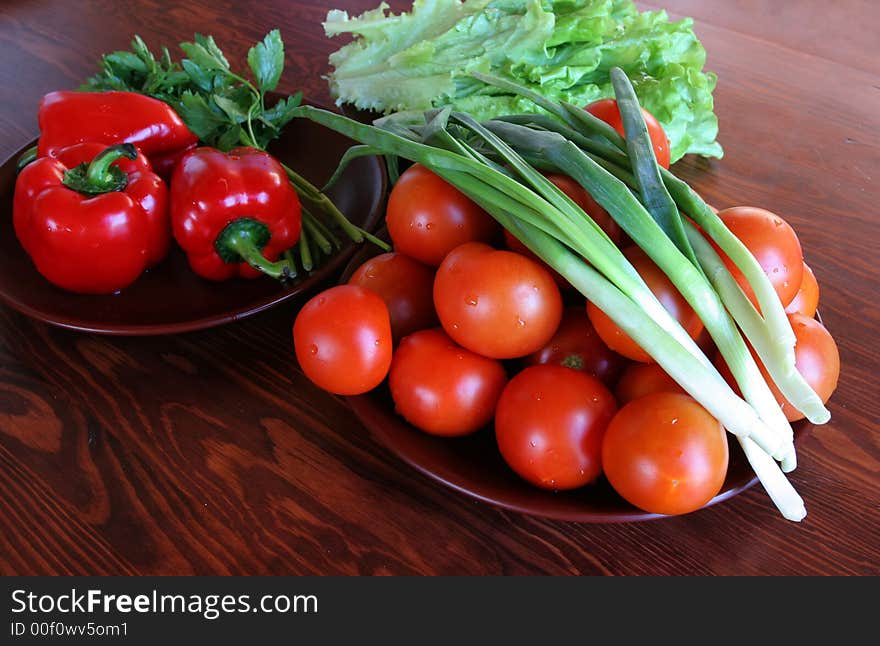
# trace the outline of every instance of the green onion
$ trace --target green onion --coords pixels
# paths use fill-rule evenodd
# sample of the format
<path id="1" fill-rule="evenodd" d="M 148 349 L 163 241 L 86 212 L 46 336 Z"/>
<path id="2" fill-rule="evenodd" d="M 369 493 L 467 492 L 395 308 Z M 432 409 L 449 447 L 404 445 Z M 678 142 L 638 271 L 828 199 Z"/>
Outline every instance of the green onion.
<path id="1" fill-rule="evenodd" d="M 792 363 L 786 362 L 779 345 L 773 342 L 759 313 L 745 295 L 715 250 L 693 226 L 687 226 L 687 233 L 704 271 L 729 310 L 763 362 L 775 384 L 786 399 L 812 421 L 822 424 L 828 421 L 830 415 L 819 397 Z"/>
<path id="2" fill-rule="evenodd" d="M 611 175 L 575 146 L 554 133 L 530 131 L 522 126 L 506 123 L 492 125 L 494 131 L 500 133 L 518 149 L 524 149 L 533 154 L 539 154 L 584 187 L 602 207 L 611 214 L 621 227 L 648 255 L 669 278 L 701 319 L 727 361 L 747 401 L 753 405 L 760 416 L 777 434 L 779 445 L 773 456 L 792 462 L 793 449 L 791 428 L 763 378 L 733 322 L 703 273 L 685 257 L 636 198 L 621 181 Z M 689 338 L 681 343 L 707 362 L 702 353 Z"/>
<path id="3" fill-rule="evenodd" d="M 683 212 L 692 218 L 732 261 L 743 274 L 755 294 L 761 308 L 763 319 L 774 336 L 774 340 L 785 353 L 787 362 L 794 363 L 794 352 L 795 336 L 780 300 L 768 278 L 754 257 L 745 246 L 726 226 L 723 222 L 695 192 L 684 182 L 668 171 L 662 169 L 661 174 L 666 186 L 676 203 Z"/>
<path id="4" fill-rule="evenodd" d="M 742 272 L 755 294 L 765 321 L 777 343 L 785 354 L 787 363 L 794 363 L 794 334 L 780 301 L 768 278 L 747 248 L 731 233 L 720 219 L 688 185 L 666 169 L 660 169 L 661 176 L 666 187 L 677 206 L 702 228 Z M 515 83 L 475 72 L 474 76 L 484 82 L 529 99 L 555 116 L 567 125 L 575 129 L 584 138 L 599 144 L 604 139 L 623 151 L 627 150 L 625 141 L 618 136 L 614 137 L 608 131 L 610 127 L 578 107 L 555 103 Z M 620 158 L 616 153 L 584 147 L 587 152 L 600 155 L 607 161 L 620 165 Z M 546 121 L 540 126 L 547 128 Z"/>
<path id="5" fill-rule="evenodd" d="M 632 85 L 626 74 L 619 67 L 609 70 L 619 110 L 626 134 L 626 143 L 633 172 L 644 206 L 666 235 L 696 267 L 698 264 L 684 230 L 681 217 L 677 207 L 664 186 L 643 115 Z"/>

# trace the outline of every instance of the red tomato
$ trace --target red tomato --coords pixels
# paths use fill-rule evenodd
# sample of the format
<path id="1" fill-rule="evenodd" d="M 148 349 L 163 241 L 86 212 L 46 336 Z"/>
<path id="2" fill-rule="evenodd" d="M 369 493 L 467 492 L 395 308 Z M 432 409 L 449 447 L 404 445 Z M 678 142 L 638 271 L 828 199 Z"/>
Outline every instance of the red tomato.
<path id="1" fill-rule="evenodd" d="M 512 379 L 502 393 L 496 413 L 495 428 L 499 449 L 506 462 L 517 474 L 538 487 L 554 490 L 565 490 L 580 487 L 596 479 L 601 472 L 601 448 L 604 431 L 617 409 L 613 396 L 599 380 L 587 374 L 559 366 L 542 365 L 527 368 Z"/>
<path id="2" fill-rule="evenodd" d="M 691 337 L 696 340 L 703 328 L 701 320 L 665 274 L 661 271 L 639 247 L 628 247 L 623 253 L 667 311 L 680 323 Z M 650 364 L 654 360 L 603 312 L 592 303 L 588 303 L 587 310 L 589 317 L 602 340 L 613 350 L 630 359 Z"/>
<path id="3" fill-rule="evenodd" d="M 804 261 L 802 278 L 800 286 L 794 298 L 785 309 L 786 313 L 792 314 L 797 313 L 809 318 L 813 318 L 818 307 L 819 297 L 819 286 L 814 274 L 808 265 Z"/>
<path id="4" fill-rule="evenodd" d="M 668 514 L 682 514 L 701 508 L 719 492 L 725 480 L 729 457 L 727 440 L 721 424 L 693 399 L 686 395 L 665 392 L 652 394 L 633 401 L 623 407 L 611 421 L 605 433 L 602 449 L 603 470 L 611 485 L 622 497 L 635 506 L 651 513 Z"/>
<path id="5" fill-rule="evenodd" d="M 589 320 L 584 307 L 569 307 L 564 310 L 562 321 L 556 332 L 544 347 L 525 358 L 526 365 L 557 365 L 579 370 L 596 377 L 607 385 L 614 383 L 626 363 L 622 357 L 609 349 L 599 337 Z"/>
<path id="6" fill-rule="evenodd" d="M 562 302 L 559 290 L 546 269 L 524 256 L 508 251 L 497 251 L 484 244 L 468 243 L 449 253 L 437 271 L 434 286 L 434 302 L 441 324 L 450 337 L 462 346 L 485 356 L 495 358 L 516 358 L 535 352 L 549 341 L 559 325 L 562 313 Z"/>
<path id="7" fill-rule="evenodd" d="M 507 381 L 507 376 L 500 362 L 476 354 L 457 345 L 440 329 L 418 331 L 403 339 L 394 355 L 389 376 L 389 386 L 397 412 L 419 429 L 434 435 L 457 436 L 469 434 L 488 424 L 493 417 L 497 402 Z"/>
<path id="8" fill-rule="evenodd" d="M 378 386 L 388 373 L 392 355 L 392 340 L 388 308 L 379 296 L 365 288 L 353 285 L 341 285 L 329 289 L 317 295 L 305 304 L 296 318 L 293 329 L 296 356 L 305 375 L 318 386 L 332 393 L 343 395 L 354 395 L 366 392 Z"/>
<path id="9" fill-rule="evenodd" d="M 661 125 L 654 116 L 642 107 L 642 112 L 647 126 L 648 132 L 658 164 L 668 169 L 670 165 L 670 148 L 669 141 Z M 612 126 L 621 136 L 625 137 L 625 132 L 616 100 L 610 98 L 596 101 L 586 106 L 585 110 Z"/>
<path id="10" fill-rule="evenodd" d="M 795 232 L 782 218 L 766 210 L 753 207 L 735 207 L 721 210 L 718 215 L 731 232 L 743 243 L 756 259 L 769 279 L 784 306 L 788 305 L 794 298 L 802 282 L 803 266 L 802 250 Z M 757 302 L 752 289 L 740 271 L 728 257 L 716 247 L 729 270 L 750 300 L 757 306 Z"/>
<path id="11" fill-rule="evenodd" d="M 433 306 L 433 290 L 434 270 L 427 266 L 401 253 L 392 252 L 376 256 L 363 263 L 351 276 L 348 283 L 368 288 L 378 294 L 385 302 L 389 311 L 393 340 L 398 341 L 407 335 L 418 330 L 434 327 L 439 323 Z"/>
<path id="12" fill-rule="evenodd" d="M 650 364 L 633 364 L 628 367 L 618 382 L 615 391 L 616 398 L 621 406 L 647 395 L 660 392 L 670 392 L 687 394 L 683 388 L 656 363 Z"/>
<path id="13" fill-rule="evenodd" d="M 390 192 L 386 213 L 386 225 L 395 249 L 430 266 L 438 267 L 446 255 L 459 245 L 472 241 L 491 242 L 497 238 L 500 227 L 492 217 L 454 187 L 421 165 L 415 164 L 402 174 Z"/>

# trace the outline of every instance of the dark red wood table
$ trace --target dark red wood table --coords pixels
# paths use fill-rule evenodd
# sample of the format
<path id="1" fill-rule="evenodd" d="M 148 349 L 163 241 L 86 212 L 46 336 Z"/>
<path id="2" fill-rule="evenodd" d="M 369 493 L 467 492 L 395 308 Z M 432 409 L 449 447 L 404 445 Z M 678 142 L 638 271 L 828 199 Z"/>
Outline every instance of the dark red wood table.
<path id="1" fill-rule="evenodd" d="M 821 310 L 840 347 L 843 368 L 839 389 L 829 405 L 834 418 L 804 442 L 793 481 L 807 502 L 809 516 L 800 525 L 783 521 L 759 488 L 696 514 L 646 523 L 598 526 L 552 522 L 496 510 L 447 490 L 409 469 L 375 443 L 342 402 L 310 385 L 296 368 L 289 333 L 296 312 L 290 305 L 211 331 L 156 338 L 108 338 L 51 328 L 0 306 L 0 574 L 50 573 L 191 574 L 434 574 L 606 573 L 611 574 L 880 574 L 880 492 L 877 265 L 880 189 L 880 50 L 875 32 L 880 10 L 869 0 L 780 3 L 756 0 L 722 3 L 667 0 L 671 13 L 693 15 L 719 81 L 715 97 L 726 155 L 722 161 L 683 160 L 676 168 L 718 207 L 752 203 L 779 212 L 796 227 L 822 288 Z M 325 38 L 319 23 L 332 5 L 358 11 L 374 6 L 375 0 L 231 2 L 5 0 L 0 11 L 0 156 L 5 157 L 37 134 L 35 107 L 43 92 L 76 86 L 94 70 L 100 53 L 126 47 L 132 33 L 140 33 L 151 46 L 188 40 L 194 31 L 212 34 L 240 63 L 248 46 L 274 26 L 280 28 L 288 48 L 283 87 L 326 102 L 326 55 L 339 45 Z"/>

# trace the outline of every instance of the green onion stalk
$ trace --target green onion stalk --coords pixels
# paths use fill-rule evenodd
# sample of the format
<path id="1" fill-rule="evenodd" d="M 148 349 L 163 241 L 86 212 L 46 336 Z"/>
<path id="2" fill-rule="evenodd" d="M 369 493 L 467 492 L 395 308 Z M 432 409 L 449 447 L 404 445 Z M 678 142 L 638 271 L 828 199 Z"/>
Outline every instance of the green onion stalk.
<path id="1" fill-rule="evenodd" d="M 669 277 L 703 322 L 728 363 L 746 399 L 778 436 L 781 448 L 774 456 L 793 466 L 794 452 L 791 428 L 721 301 L 698 265 L 693 264 L 622 182 L 608 173 L 570 142 L 553 133 L 534 133 L 520 126 L 503 124 L 495 130 L 507 133 L 508 140 L 515 139 L 519 148 L 527 148 L 530 143 L 543 142 L 540 150 L 535 147 L 528 149 L 533 154 L 540 154 L 558 170 L 570 176 L 584 187 L 615 219 L 625 231 Z M 692 342 L 683 344 L 708 363 L 703 354 Z M 681 235 L 686 235 L 682 226 Z"/>
<path id="2" fill-rule="evenodd" d="M 794 335 L 782 305 L 769 280 L 752 254 L 727 228 L 721 220 L 691 188 L 668 170 L 660 168 L 659 173 L 670 195 L 681 210 L 693 219 L 733 262 L 743 274 L 754 291 L 773 342 L 779 344 L 788 359 L 793 362 Z M 612 128 L 577 106 L 562 102 L 558 104 L 526 88 L 502 78 L 474 72 L 472 76 L 488 84 L 531 100 L 556 118 L 551 118 L 546 115 L 516 115 L 499 119 L 521 124 L 530 123 L 542 129 L 569 136 L 573 129 L 579 137 L 566 137 L 591 154 L 600 156 L 614 164 L 628 166 L 628 162 L 621 163 L 621 154 L 628 153 L 627 142 Z M 814 423 L 823 423 L 821 415 Z M 609 151 L 608 144 L 618 149 Z M 584 141 L 592 142 L 584 147 Z"/>
<path id="3" fill-rule="evenodd" d="M 433 139 L 445 142 L 457 152 L 414 141 L 408 137 L 354 121 L 343 116 L 311 107 L 297 108 L 297 116 L 311 119 L 385 154 L 403 157 L 422 164 L 452 184 L 481 206 L 567 279 L 655 358 L 658 363 L 733 434 L 745 441 L 750 453 L 764 457 L 755 470 L 786 518 L 799 521 L 805 513 L 802 502 L 770 456 L 784 453 L 785 441 L 760 418 L 752 406 L 738 396 L 698 350 L 694 349 L 692 340 L 665 311 L 655 316 L 645 292 L 650 292 L 632 267 L 589 217 L 514 153 L 510 157 L 516 172 L 521 173 L 537 189 L 532 191 L 496 165 L 488 164 L 480 152 L 470 143 L 442 136 L 435 123 Z M 591 267 L 582 261 L 588 254 L 592 256 Z"/>
<path id="4" fill-rule="evenodd" d="M 687 184 L 656 164 L 641 112 L 629 81 L 624 73 L 615 69 L 611 74 L 625 126 L 628 130 L 635 124 L 639 131 L 630 133 L 626 140 L 607 136 L 607 128 L 596 128 L 592 119 L 582 117 L 568 106 L 563 108 L 542 97 L 539 104 L 566 123 L 543 115 L 517 115 L 502 118 L 486 124 L 494 133 L 511 135 L 509 124 L 527 125 L 531 131 L 519 141 L 531 142 L 533 133 L 560 135 L 578 146 L 583 153 L 612 175 L 640 193 L 643 200 L 652 210 L 652 215 L 661 225 L 671 219 L 677 227 L 663 227 L 666 234 L 700 270 L 708 259 L 706 253 L 697 263 L 690 244 L 681 238 L 679 209 L 691 216 L 741 270 L 753 288 L 764 316 L 743 304 L 744 294 L 739 286 L 717 290 L 721 301 L 747 336 L 782 394 L 813 423 L 824 424 L 831 418 L 825 405 L 796 369 L 794 358 L 794 335 L 781 303 L 767 277 L 751 253 L 727 228 L 723 222 Z M 741 388 L 747 388 L 746 396 L 773 425 L 790 438 L 791 428 L 768 396 L 768 390 L 760 386 L 751 365 L 740 366 L 745 358 L 739 348 L 732 359 L 724 351 L 728 345 L 715 338 Z M 583 158 L 568 150 L 569 158 L 548 160 L 545 154 L 540 159 L 552 168 L 570 175 L 592 194 L 601 189 L 584 181 Z M 476 73 L 481 80 L 535 100 L 534 93 L 508 81 Z M 650 256 L 657 242 L 637 240 L 621 221 L 621 225 Z M 789 445 L 785 463 L 786 471 L 795 467 L 794 447 Z M 672 273 L 652 255 L 653 260 L 675 281 L 675 264 Z M 621 150 L 629 151 L 636 173 L 629 172 L 630 162 Z M 605 207 L 616 220 L 622 212 Z M 651 184 L 646 192 L 645 179 Z M 698 308 L 691 302 L 698 314 L 703 318 Z M 681 285 L 675 284 L 688 298 Z M 619 149 L 610 149 L 609 142 Z"/>

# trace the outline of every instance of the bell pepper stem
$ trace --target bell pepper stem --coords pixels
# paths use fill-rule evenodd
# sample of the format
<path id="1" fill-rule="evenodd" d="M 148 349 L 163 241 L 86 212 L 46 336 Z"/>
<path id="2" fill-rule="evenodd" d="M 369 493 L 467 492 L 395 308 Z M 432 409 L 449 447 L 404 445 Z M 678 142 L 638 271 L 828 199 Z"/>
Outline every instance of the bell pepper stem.
<path id="1" fill-rule="evenodd" d="M 241 218 L 228 224 L 221 232 L 216 239 L 214 245 L 219 256 L 226 262 L 245 262 L 255 269 L 282 282 L 287 282 L 296 277 L 296 269 L 287 261 L 270 261 L 263 255 L 262 250 L 269 241 L 271 234 L 267 225 L 252 218 Z"/>
<path id="2" fill-rule="evenodd" d="M 128 175 L 118 167 L 111 165 L 121 158 L 135 160 L 139 152 L 133 144 L 120 144 L 109 147 L 94 157 L 90 164 L 82 164 L 65 172 L 63 182 L 68 188 L 87 195 L 95 195 L 122 190 L 126 187 L 128 180 Z"/>

